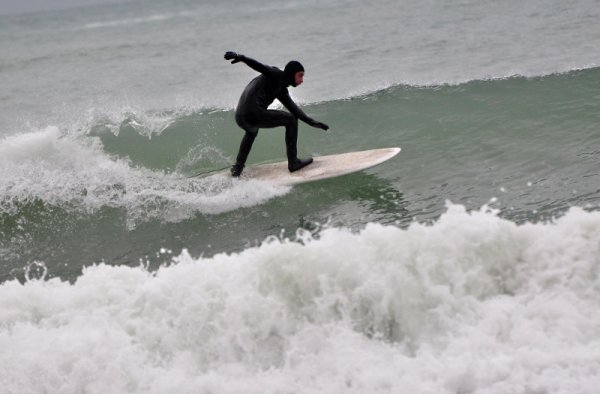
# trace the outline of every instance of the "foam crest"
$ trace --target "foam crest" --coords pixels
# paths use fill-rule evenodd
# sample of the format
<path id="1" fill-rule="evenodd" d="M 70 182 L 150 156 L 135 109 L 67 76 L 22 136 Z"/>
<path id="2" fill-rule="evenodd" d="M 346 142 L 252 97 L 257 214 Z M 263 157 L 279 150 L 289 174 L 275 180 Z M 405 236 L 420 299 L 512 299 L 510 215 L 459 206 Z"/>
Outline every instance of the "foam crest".
<path id="1" fill-rule="evenodd" d="M 236 182 L 230 179 L 189 179 L 177 174 L 167 174 L 132 166 L 125 160 L 112 158 L 103 153 L 100 142 L 91 138 L 75 138 L 64 135 L 54 126 L 40 131 L 8 137 L 0 141 L 0 209 L 6 213 L 16 213 L 19 204 L 37 201 L 75 211 L 90 212 L 103 207 L 122 208 L 126 210 L 130 227 L 147 220 L 178 221 L 191 217 L 197 213 L 214 214 L 262 203 L 269 199 L 286 193 L 290 188 L 276 186 L 261 182 Z"/>
<path id="2" fill-rule="evenodd" d="M 573 208 L 556 222 L 520 225 L 501 219 L 487 209 L 469 213 L 461 206 L 450 205 L 447 212 L 434 225 L 413 224 L 407 229 L 371 224 L 357 234 L 344 229 L 325 229 L 317 238 L 301 233 L 301 242 L 274 238 L 237 254 L 222 254 L 209 258 L 194 258 L 184 252 L 171 265 L 151 274 L 141 268 L 98 266 L 87 269 L 74 285 L 57 280 L 3 283 L 0 287 L 0 362 L 2 386 L 22 392 L 76 392 L 84 389 L 100 392 L 310 392 L 445 392 L 594 392 L 600 365 L 600 341 L 595 330 L 600 325 L 597 240 L 600 236 L 600 214 Z"/>
<path id="3" fill-rule="evenodd" d="M 138 107 L 129 105 L 124 107 L 112 108 L 109 106 L 101 109 L 95 108 L 91 108 L 85 112 L 86 115 L 70 125 L 69 128 L 73 134 L 79 133 L 83 130 L 89 130 L 89 133 L 93 135 L 101 133 L 105 128 L 117 136 L 122 126 L 128 126 L 135 130 L 138 134 L 150 138 L 155 135 L 159 135 L 172 124 L 180 119 L 200 111 L 191 106 L 187 105 L 167 111 L 145 111 Z"/>

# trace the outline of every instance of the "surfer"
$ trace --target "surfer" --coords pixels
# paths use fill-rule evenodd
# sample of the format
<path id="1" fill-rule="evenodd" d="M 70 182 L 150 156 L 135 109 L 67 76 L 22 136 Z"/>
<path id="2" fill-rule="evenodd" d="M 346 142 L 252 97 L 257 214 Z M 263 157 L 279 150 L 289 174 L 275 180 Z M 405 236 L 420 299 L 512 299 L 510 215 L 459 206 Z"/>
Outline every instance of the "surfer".
<path id="1" fill-rule="evenodd" d="M 231 168 L 231 175 L 238 178 L 242 172 L 253 143 L 260 128 L 271 128 L 285 126 L 286 130 L 285 139 L 288 162 L 288 171 L 294 172 L 312 163 L 313 158 L 299 159 L 297 154 L 298 119 L 314 127 L 328 130 L 329 126 L 313 119 L 307 115 L 294 103 L 289 94 L 287 86 L 295 87 L 303 83 L 304 71 L 302 64 L 297 61 L 290 61 L 285 67 L 283 71 L 276 67 L 265 65 L 253 59 L 234 52 L 229 51 L 225 53 L 224 58 L 232 63 L 242 62 L 261 74 L 252 80 L 246 87 L 242 93 L 236 108 L 235 117 L 236 123 L 245 131 L 235 163 Z M 269 105 L 277 98 L 289 112 L 268 109 Z"/>

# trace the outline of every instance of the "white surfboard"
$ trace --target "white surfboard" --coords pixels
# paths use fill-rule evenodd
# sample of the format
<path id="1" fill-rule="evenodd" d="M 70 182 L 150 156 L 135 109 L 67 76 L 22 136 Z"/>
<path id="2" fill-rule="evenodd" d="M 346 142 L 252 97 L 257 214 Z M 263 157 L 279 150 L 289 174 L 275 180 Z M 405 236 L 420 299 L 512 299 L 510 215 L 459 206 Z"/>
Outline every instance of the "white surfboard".
<path id="1" fill-rule="evenodd" d="M 367 169 L 380 164 L 396 156 L 402 149 L 398 147 L 386 148 L 314 157 L 314 162 L 297 171 L 290 173 L 287 167 L 287 161 L 266 164 L 246 166 L 240 179 L 265 181 L 280 185 L 292 185 L 315 181 L 340 176 Z M 213 176 L 231 176 L 228 171 L 217 174 Z"/>

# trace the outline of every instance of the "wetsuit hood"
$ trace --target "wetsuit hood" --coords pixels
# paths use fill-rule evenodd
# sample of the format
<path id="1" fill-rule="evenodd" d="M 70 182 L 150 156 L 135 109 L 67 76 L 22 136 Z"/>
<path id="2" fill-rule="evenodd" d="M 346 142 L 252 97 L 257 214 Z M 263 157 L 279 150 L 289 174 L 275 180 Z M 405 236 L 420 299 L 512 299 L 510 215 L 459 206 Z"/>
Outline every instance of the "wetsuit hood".
<path id="1" fill-rule="evenodd" d="M 284 71 L 286 82 L 289 85 L 296 87 L 295 78 L 295 74 L 299 72 L 305 72 L 304 68 L 300 62 L 293 60 L 292 60 L 285 66 Z"/>

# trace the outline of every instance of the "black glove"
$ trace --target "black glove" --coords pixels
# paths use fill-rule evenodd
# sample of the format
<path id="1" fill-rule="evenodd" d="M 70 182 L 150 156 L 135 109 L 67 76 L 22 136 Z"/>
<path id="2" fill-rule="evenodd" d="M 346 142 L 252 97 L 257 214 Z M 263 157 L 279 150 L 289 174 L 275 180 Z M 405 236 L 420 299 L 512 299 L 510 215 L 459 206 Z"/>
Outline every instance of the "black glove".
<path id="1" fill-rule="evenodd" d="M 329 126 L 326 124 L 321 122 L 315 121 L 314 121 L 312 125 L 314 127 L 319 128 L 325 130 L 325 131 L 329 129 Z"/>
<path id="2" fill-rule="evenodd" d="M 234 64 L 240 61 L 243 56 L 244 55 L 237 54 L 236 52 L 228 51 L 227 51 L 224 56 L 225 59 L 228 60 L 232 60 L 230 64 Z"/>

